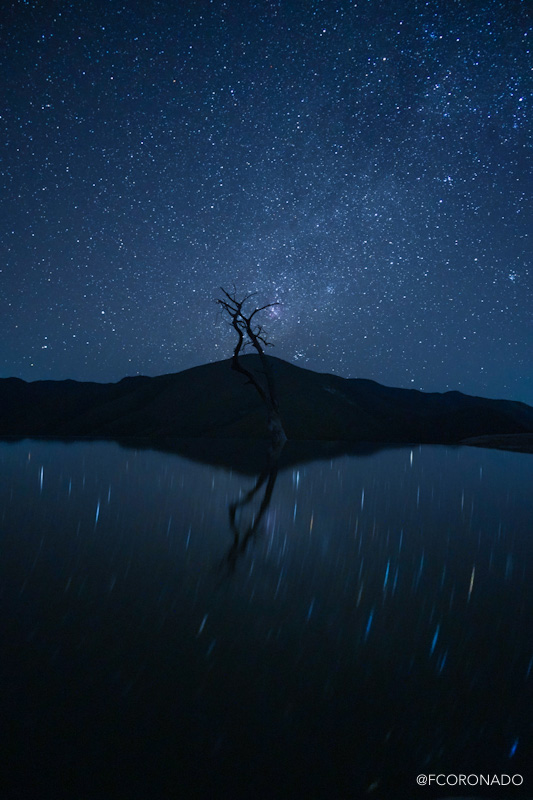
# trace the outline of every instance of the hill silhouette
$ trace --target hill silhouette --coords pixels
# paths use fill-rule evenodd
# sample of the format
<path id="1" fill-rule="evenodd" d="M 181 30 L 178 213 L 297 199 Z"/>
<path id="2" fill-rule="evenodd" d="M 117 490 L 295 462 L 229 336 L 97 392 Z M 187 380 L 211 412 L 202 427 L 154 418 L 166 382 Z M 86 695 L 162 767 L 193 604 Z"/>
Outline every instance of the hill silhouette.
<path id="1" fill-rule="evenodd" d="M 121 439 L 130 437 L 155 438 L 167 437 L 219 439 L 268 439 L 265 409 L 253 388 L 246 385 L 245 377 L 231 370 L 229 359 L 158 377 L 128 377 L 112 385 L 68 380 L 27 382 L 14 378 L 0 379 L 0 436 L 88 437 Z M 458 443 L 469 437 L 533 433 L 533 408 L 520 402 L 473 397 L 459 392 L 433 393 L 387 387 L 367 379 L 347 379 L 301 368 L 277 358 L 270 357 L 278 388 L 281 414 L 287 437 L 293 440 L 411 443 Z M 242 357 L 246 366 L 260 374 L 259 357 L 250 354 Z"/>

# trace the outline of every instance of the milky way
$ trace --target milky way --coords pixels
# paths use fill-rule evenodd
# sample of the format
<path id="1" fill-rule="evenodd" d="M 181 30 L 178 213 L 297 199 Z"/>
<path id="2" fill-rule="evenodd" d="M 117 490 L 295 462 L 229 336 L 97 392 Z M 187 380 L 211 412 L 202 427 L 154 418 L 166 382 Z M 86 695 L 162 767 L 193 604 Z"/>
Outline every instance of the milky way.
<path id="1" fill-rule="evenodd" d="M 4 8 L 0 54 L 3 80 L 1 173 L 0 376 L 117 380 L 127 374 L 172 372 L 231 355 L 232 337 L 214 302 L 221 286 L 257 292 L 257 303 L 279 301 L 278 312 L 265 321 L 276 355 L 313 369 L 431 391 L 460 390 L 533 402 L 531 309 L 533 305 L 530 257 L 531 141 L 527 115 L 531 102 L 531 27 L 525 2 L 485 0 L 318 2 L 40 2 L 24 0 Z"/>

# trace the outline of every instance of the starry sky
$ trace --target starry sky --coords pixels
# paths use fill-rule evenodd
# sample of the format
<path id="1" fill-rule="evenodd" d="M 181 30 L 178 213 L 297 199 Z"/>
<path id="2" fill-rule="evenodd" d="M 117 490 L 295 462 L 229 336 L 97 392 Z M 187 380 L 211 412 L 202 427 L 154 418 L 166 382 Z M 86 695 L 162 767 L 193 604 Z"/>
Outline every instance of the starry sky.
<path id="1" fill-rule="evenodd" d="M 461 390 L 468 393 L 533 402 L 533 286 L 528 235 L 533 228 L 531 213 L 531 19 L 525 1 L 499 0 L 211 0 L 77 0 L 20 0 L 4 3 L 0 28 L 1 101 L 0 220 L 0 377 L 113 381 L 129 375 L 173 372 L 232 355 L 233 338 L 215 303 L 220 286 L 257 294 L 257 304 L 280 302 L 264 321 L 276 355 L 310 369 L 431 391 Z"/>

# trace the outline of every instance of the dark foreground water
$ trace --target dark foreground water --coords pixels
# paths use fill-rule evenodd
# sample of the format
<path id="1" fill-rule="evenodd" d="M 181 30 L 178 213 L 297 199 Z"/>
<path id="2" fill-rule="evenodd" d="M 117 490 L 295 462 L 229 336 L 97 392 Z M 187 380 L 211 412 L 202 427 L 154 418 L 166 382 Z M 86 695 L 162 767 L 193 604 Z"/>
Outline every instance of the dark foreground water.
<path id="1" fill-rule="evenodd" d="M 170 453 L 128 450 L 114 443 L 24 443 L 0 444 L 0 614 L 2 638 L 0 721 L 3 729 L 2 798 L 161 798 L 184 797 L 319 798 L 479 796 L 514 797 L 533 795 L 533 539 L 532 456 L 476 449 L 436 447 L 404 448 L 311 462 L 264 473 L 258 492 L 247 498 L 256 478 L 223 468 L 199 464 Z M 523 775 L 521 788 L 416 788 L 417 774 Z"/>

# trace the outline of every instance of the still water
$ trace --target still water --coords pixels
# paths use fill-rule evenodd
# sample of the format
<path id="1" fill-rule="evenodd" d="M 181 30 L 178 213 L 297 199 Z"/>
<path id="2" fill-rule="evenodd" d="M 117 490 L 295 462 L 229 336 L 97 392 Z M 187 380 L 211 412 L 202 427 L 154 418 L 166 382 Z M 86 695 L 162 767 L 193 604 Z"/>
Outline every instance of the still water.
<path id="1" fill-rule="evenodd" d="M 436 447 L 399 448 L 298 462 L 298 454 L 259 476 L 229 466 L 246 461 L 202 454 L 205 464 L 171 453 L 122 447 L 115 443 L 25 442 L 0 444 L 0 516 L 1 722 L 4 732 L 3 797 L 138 798 L 206 797 L 307 798 L 481 796 L 532 796 L 533 578 L 533 456 L 480 449 Z M 522 774 L 523 787 L 437 791 L 416 789 L 418 773 Z"/>

